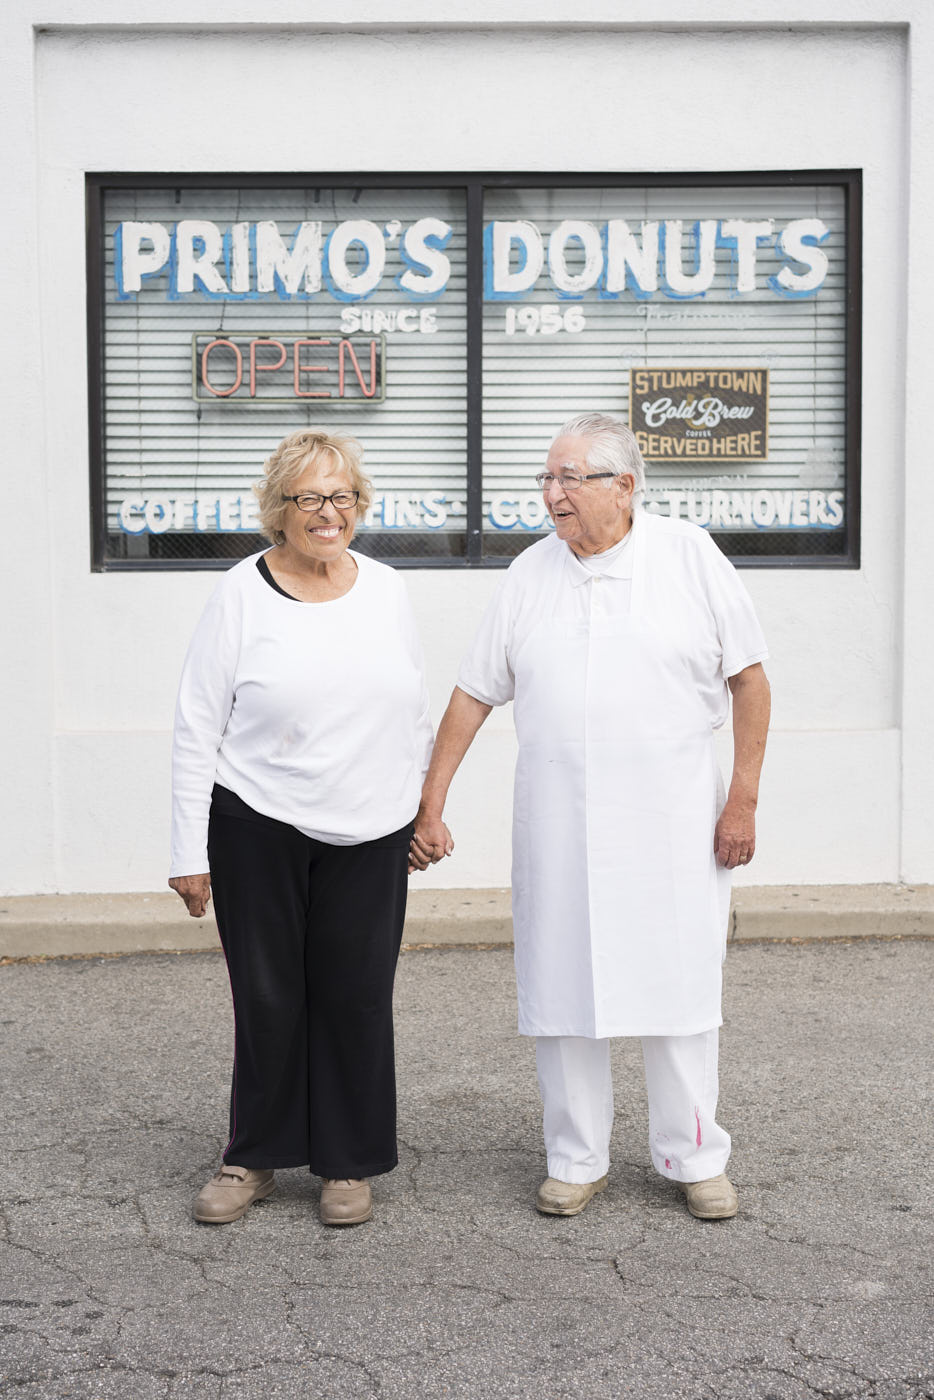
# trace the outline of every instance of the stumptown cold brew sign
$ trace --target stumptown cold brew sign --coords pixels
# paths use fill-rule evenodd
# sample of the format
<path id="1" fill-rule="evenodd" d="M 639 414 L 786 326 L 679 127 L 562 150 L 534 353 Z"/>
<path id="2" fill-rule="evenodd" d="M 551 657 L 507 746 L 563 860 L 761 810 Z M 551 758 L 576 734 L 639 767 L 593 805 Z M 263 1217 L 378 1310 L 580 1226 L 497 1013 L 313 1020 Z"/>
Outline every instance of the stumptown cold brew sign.
<path id="1" fill-rule="evenodd" d="M 696 461 L 717 462 L 766 460 L 768 453 L 768 369 L 675 367 L 657 368 L 642 367 L 630 371 L 630 423 L 646 461 Z"/>

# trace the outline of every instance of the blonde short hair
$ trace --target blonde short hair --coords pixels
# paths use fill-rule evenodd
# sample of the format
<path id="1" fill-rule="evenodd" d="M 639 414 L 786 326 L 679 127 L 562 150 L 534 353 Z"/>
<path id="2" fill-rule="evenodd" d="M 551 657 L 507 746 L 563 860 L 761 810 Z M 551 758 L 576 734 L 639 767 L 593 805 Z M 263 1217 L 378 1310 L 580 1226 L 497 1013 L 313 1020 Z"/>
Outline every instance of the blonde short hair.
<path id="1" fill-rule="evenodd" d="M 282 440 L 264 464 L 264 477 L 252 487 L 259 504 L 259 518 L 261 533 L 275 544 L 283 544 L 285 537 L 281 527 L 290 503 L 283 498 L 292 493 L 291 488 L 305 470 L 326 453 L 349 474 L 353 489 L 360 492 L 355 515 L 360 520 L 372 502 L 372 484 L 362 469 L 363 447 L 350 435 L 318 428 L 304 428 L 291 433 Z"/>

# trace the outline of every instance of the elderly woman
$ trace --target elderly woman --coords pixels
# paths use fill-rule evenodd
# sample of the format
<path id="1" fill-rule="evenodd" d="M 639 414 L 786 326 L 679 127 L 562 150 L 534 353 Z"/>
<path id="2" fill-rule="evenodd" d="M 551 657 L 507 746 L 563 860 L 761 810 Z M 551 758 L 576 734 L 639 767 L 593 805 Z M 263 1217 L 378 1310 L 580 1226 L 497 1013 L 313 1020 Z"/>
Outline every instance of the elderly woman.
<path id="1" fill-rule="evenodd" d="M 265 478 L 256 489 L 261 525 L 274 547 L 240 562 L 223 576 L 198 625 L 185 662 L 178 698 L 174 739 L 172 885 L 195 918 L 204 914 L 212 890 L 233 992 L 235 1051 L 230 1108 L 230 1136 L 220 1168 L 193 1202 L 195 1219 L 214 1223 L 234 1221 L 274 1189 L 274 1169 L 306 1165 L 323 1179 L 319 1215 L 326 1225 L 352 1225 L 371 1218 L 370 1178 L 396 1165 L 392 989 L 406 903 L 408 847 L 432 737 L 419 643 L 403 584 L 394 571 L 349 549 L 356 523 L 371 501 L 358 443 L 340 434 L 305 428 L 286 437 L 265 464 Z"/>
<path id="2" fill-rule="evenodd" d="M 556 531 L 512 562 L 466 657 L 439 732 L 416 823 L 416 849 L 436 861 L 452 848 L 441 814 L 451 777 L 491 707 L 512 700 L 519 745 L 514 801 L 513 900 L 520 1033 L 535 1037 L 549 1175 L 537 1193 L 539 1211 L 574 1216 L 606 1185 L 613 1110 L 610 1037 L 641 1037 L 649 1099 L 650 1149 L 656 1170 L 685 1190 L 689 1211 L 707 1220 L 735 1215 L 738 1199 L 725 1173 L 731 1138 L 716 1121 L 718 1032 L 731 870 L 753 858 L 759 773 L 768 729 L 769 689 L 761 664 L 767 649 L 749 599 L 733 568 L 702 529 L 641 510 L 645 468 L 632 432 L 612 417 L 596 413 L 577 416 L 558 432 L 538 479 Z M 729 714 L 729 690 L 733 695 L 734 765 L 726 800 L 715 760 L 713 733 Z"/>

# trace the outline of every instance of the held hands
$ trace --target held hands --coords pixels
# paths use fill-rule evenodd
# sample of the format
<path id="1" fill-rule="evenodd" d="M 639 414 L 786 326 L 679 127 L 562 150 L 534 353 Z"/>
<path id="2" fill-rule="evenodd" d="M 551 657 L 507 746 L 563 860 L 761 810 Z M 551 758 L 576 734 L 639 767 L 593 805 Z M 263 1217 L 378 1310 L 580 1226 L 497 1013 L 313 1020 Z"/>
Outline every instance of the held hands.
<path id="1" fill-rule="evenodd" d="M 211 882 L 209 873 L 187 876 L 173 877 L 168 880 L 169 886 L 178 893 L 185 903 L 190 916 L 200 918 L 206 913 L 211 894 Z"/>
<path id="2" fill-rule="evenodd" d="M 420 810 L 415 821 L 415 832 L 410 844 L 409 863 L 408 869 L 410 874 L 416 871 L 423 871 L 431 864 L 437 863 L 446 856 L 450 856 L 454 849 L 454 841 L 447 826 L 440 817 L 429 817 Z"/>
<path id="3" fill-rule="evenodd" d="M 718 864 L 729 869 L 748 864 L 753 857 L 755 850 L 755 804 L 728 797 L 716 825 L 714 840 L 714 851 Z"/>

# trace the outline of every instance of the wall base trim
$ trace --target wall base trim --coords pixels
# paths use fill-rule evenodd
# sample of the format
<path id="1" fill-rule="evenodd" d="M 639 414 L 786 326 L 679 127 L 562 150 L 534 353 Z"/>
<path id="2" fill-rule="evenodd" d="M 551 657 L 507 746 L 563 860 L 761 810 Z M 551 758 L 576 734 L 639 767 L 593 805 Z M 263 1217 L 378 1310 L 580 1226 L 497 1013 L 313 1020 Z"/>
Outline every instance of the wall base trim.
<path id="1" fill-rule="evenodd" d="M 0 961 L 78 956 L 103 956 L 138 953 L 218 950 L 219 944 L 214 918 L 190 919 L 175 894 L 160 893 L 39 895 L 0 898 Z M 729 941 L 801 941 L 864 938 L 934 938 L 934 885 L 873 884 L 853 885 L 746 886 L 735 889 L 730 921 Z M 410 950 L 444 947 L 492 947 L 512 944 L 509 891 L 505 889 L 416 889 L 410 892 L 403 947 Z"/>

